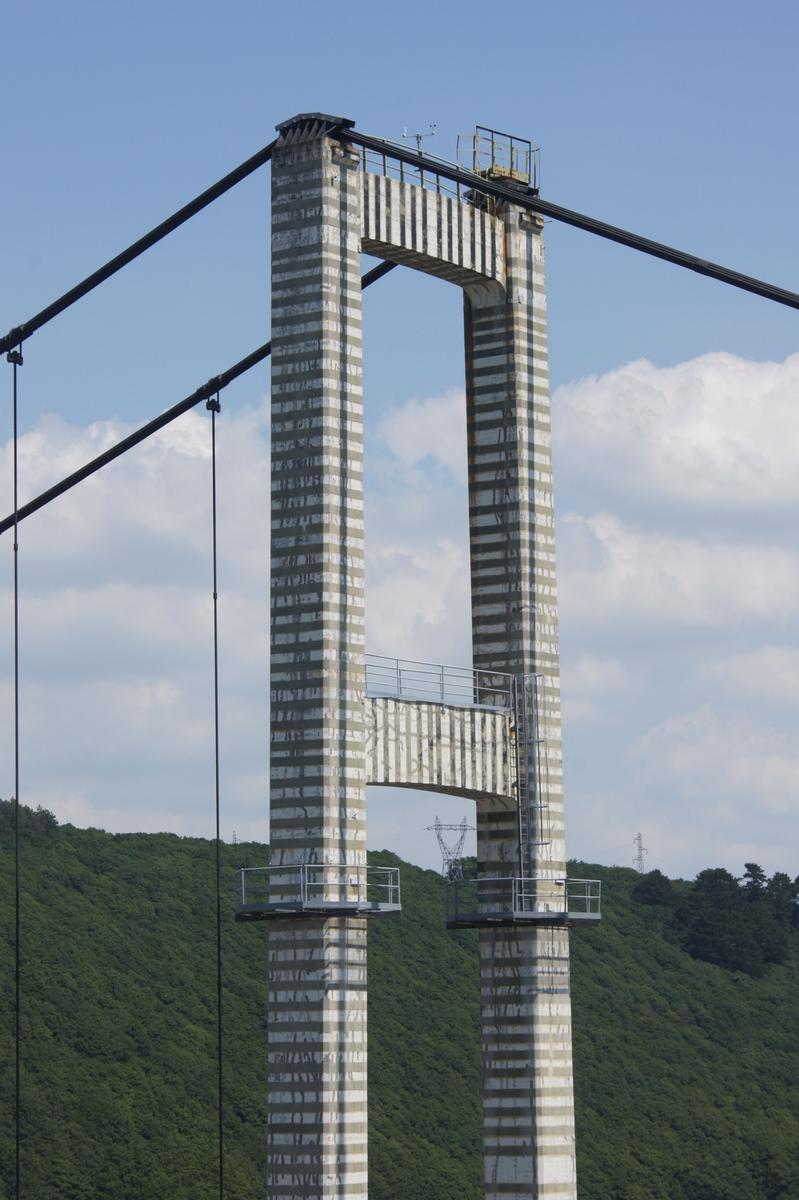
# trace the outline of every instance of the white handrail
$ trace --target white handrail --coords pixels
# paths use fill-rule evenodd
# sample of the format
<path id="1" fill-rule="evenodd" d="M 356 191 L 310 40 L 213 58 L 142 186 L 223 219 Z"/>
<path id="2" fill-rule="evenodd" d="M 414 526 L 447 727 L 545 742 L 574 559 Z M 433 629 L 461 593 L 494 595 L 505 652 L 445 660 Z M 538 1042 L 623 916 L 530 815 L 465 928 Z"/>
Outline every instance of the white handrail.
<path id="1" fill-rule="evenodd" d="M 381 898 L 373 903 L 400 906 L 400 881 L 399 868 L 380 865 L 337 863 L 302 863 L 272 864 L 263 867 L 241 868 L 241 905 L 270 903 L 274 887 L 280 893 L 281 902 L 291 904 L 292 892 L 302 906 L 347 904 L 353 902 L 353 891 L 357 905 L 370 904 L 369 895 L 376 892 Z M 286 875 L 293 876 L 293 881 L 285 882 Z"/>
<path id="2" fill-rule="evenodd" d="M 379 655 L 368 654 L 365 661 L 367 694 L 373 696 L 391 696 L 422 701 L 430 700 L 462 706 L 488 708 L 510 711 L 513 703 L 513 677 L 510 673 L 443 664 L 434 664 Z"/>
<path id="3" fill-rule="evenodd" d="M 477 911 L 482 909 L 511 913 L 563 913 L 569 915 L 581 914 L 599 917 L 601 913 L 601 881 L 595 879 L 557 878 L 551 879 L 501 875 L 493 875 L 447 882 L 448 902 L 456 912 Z"/>

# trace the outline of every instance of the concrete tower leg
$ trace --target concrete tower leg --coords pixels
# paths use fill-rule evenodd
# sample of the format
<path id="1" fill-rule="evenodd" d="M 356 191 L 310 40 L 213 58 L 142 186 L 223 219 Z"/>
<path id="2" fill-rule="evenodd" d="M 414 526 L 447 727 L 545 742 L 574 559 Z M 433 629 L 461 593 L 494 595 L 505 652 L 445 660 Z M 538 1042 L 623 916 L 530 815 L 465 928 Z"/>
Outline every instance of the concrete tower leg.
<path id="1" fill-rule="evenodd" d="M 282 127 L 272 161 L 272 358 L 271 789 L 270 828 L 272 863 L 287 865 L 286 888 L 298 888 L 289 868 L 298 863 L 365 865 L 365 815 L 362 402 L 360 278 L 361 190 L 358 166 L 318 119 L 300 116 Z M 268 1192 L 271 1200 L 354 1200 L 367 1195 L 366 924 L 362 918 L 297 917 L 272 922 L 269 939 L 269 1045 Z M 313 877 L 327 900 L 335 899 L 342 873 L 320 871 Z"/>
<path id="2" fill-rule="evenodd" d="M 530 852 L 523 869 L 554 894 L 565 874 L 560 723 L 558 638 L 547 360 L 545 284 L 541 219 L 509 206 L 502 215 L 506 230 L 506 288 L 466 289 L 465 310 L 473 640 L 474 667 L 484 670 L 539 675 L 539 732 L 546 737 L 546 767 L 540 774 L 539 806 L 529 813 Z M 544 1198 L 576 1200 L 576 1184 L 567 928 L 513 926 L 480 931 L 486 1198 L 493 1200 Z M 518 876 L 520 855 L 514 804 L 496 797 L 478 803 L 478 874 Z"/>

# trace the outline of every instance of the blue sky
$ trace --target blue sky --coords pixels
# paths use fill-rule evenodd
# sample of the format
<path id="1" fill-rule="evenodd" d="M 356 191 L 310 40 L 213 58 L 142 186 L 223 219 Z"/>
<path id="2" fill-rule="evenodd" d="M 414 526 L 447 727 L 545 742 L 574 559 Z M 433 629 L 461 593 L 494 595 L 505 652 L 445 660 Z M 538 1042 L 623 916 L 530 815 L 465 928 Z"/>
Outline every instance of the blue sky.
<path id="1" fill-rule="evenodd" d="M 451 157 L 456 134 L 480 122 L 526 134 L 541 144 L 545 196 L 790 286 L 796 245 L 793 229 L 799 167 L 795 153 L 795 53 L 799 16 L 794 4 L 765 3 L 753 21 L 751 6 L 739 3 L 505 5 L 500 15 L 476 4 L 404 5 L 400 11 L 370 4 L 171 3 L 41 3 L 18 9 L 3 73 L 5 123 L 4 262 L 0 323 L 9 328 L 267 141 L 277 120 L 316 108 L 352 116 L 361 127 L 389 136 L 437 122 L 436 150 Z M 55 405 L 94 417 L 107 415 L 111 395 L 122 414 L 149 414 L 153 393 L 181 394 L 260 342 L 268 326 L 267 221 L 268 172 L 263 172 L 37 339 L 42 350 L 29 361 L 30 412 Z M 667 364 L 712 348 L 780 358 L 793 348 L 795 315 L 562 227 L 549 232 L 554 381 L 559 382 L 642 355 Z M 449 353 L 424 363 L 430 387 L 449 384 Z M 408 304 L 394 279 L 385 304 L 389 321 Z M 405 284 L 415 294 L 436 293 L 417 280 Z"/>
<path id="2" fill-rule="evenodd" d="M 352 117 L 361 129 L 392 137 L 437 122 L 436 153 L 452 158 L 457 134 L 481 122 L 530 137 L 541 145 L 545 197 L 794 289 L 799 288 L 795 63 L 799 10 L 789 3 L 709 3 L 405 6 L 140 3 L 41 3 L 15 11 L 0 83 L 5 117 L 0 328 L 18 323 L 273 137 L 274 123 L 315 108 Z M 799 872 L 780 848 L 795 841 L 799 751 L 792 741 L 796 663 L 793 368 L 798 314 L 552 223 L 547 241 L 562 577 L 570 848 L 583 857 L 628 862 L 639 826 L 659 866 L 684 873 L 758 854 L 770 868 Z M 23 562 L 30 680 L 23 780 L 29 794 L 80 823 L 200 831 L 208 826 L 203 588 L 207 563 L 203 423 L 199 417 L 170 441 L 109 472 L 108 481 L 28 524 Z M 268 168 L 33 338 L 25 350 L 22 425 L 28 436 L 21 493 L 40 489 L 113 434 L 165 408 L 269 336 Z M 384 652 L 424 658 L 442 644 L 458 662 L 467 657 L 464 484 L 454 445 L 463 378 L 460 298 L 455 288 L 398 271 L 372 288 L 366 301 L 366 361 L 374 611 L 372 638 Z M 221 436 L 227 427 L 229 640 L 227 746 L 229 824 L 253 835 L 264 830 L 265 677 L 264 366 L 227 391 Z M 377 840 L 425 863 L 435 858 L 421 807 L 399 814 L 382 796 L 370 816 Z M 416 402 L 443 436 L 431 445 L 407 441 Z M 80 737 L 65 737 L 63 711 L 81 713 Z M 594 614 L 579 602 L 585 588 L 598 596 Z"/>

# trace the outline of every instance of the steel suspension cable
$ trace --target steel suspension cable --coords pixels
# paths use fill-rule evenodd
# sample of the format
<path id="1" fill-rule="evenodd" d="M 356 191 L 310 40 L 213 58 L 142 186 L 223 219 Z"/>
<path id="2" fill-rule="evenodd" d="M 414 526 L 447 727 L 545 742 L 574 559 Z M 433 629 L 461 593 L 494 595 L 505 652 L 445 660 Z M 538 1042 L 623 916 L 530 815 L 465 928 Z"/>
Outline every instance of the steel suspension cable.
<path id="1" fill-rule="evenodd" d="M 0 535 L 14 527 L 16 517 L 21 521 L 48 504 L 169 424 L 180 416 L 218 393 L 250 369 L 271 355 L 272 345 L 270 340 L 228 369 L 158 416 L 118 442 L 85 465 L 19 508 L 17 514 L 10 514 L 0 522 Z M 364 290 L 396 267 L 397 263 L 383 262 L 362 276 L 361 285 Z"/>
<path id="2" fill-rule="evenodd" d="M 788 306 L 799 309 L 799 294 L 784 289 L 650 239 L 505 185 L 433 156 L 414 152 L 388 140 L 361 133 L 351 127 L 352 122 L 342 121 L 328 130 L 328 134 L 457 182 L 540 213 L 583 230 Z M 0 354 L 10 350 L 172 232 L 271 159 L 276 144 L 275 140 L 247 160 L 31 318 L 14 328 L 0 340 Z"/>
<path id="3" fill-rule="evenodd" d="M 211 413 L 211 485 L 213 612 L 213 684 L 214 740 L 215 820 L 216 941 L 217 1037 L 218 1144 L 218 1188 L 219 1200 L 224 1200 L 224 1133 L 223 1110 L 224 1089 L 223 1084 L 222 957 L 221 872 L 220 789 L 218 612 L 217 533 L 216 419 L 221 409 L 218 391 L 216 397 L 207 399 L 206 406 Z"/>
<path id="4" fill-rule="evenodd" d="M 14 522 L 13 553 L 13 702 L 14 808 L 15 886 L 15 1086 L 14 1090 L 15 1122 L 15 1197 L 19 1200 L 21 1195 L 21 923 L 21 824 L 20 791 L 19 716 L 19 622 L 18 513 L 18 369 L 23 363 L 22 350 L 18 347 L 8 353 L 7 358 L 13 369 L 12 400 L 12 462 Z"/>
<path id="5" fill-rule="evenodd" d="M 376 153 L 384 158 L 393 159 L 467 187 L 598 236 L 789 307 L 799 310 L 799 294 L 651 239 L 543 199 L 533 190 L 526 191 L 495 179 L 491 179 L 429 154 L 419 152 L 385 139 L 362 133 L 352 128 L 331 130 L 330 135 Z"/>
<path id="6" fill-rule="evenodd" d="M 273 141 L 219 180 L 84 279 L 27 321 L 14 328 L 0 340 L 0 354 L 17 346 L 46 324 L 126 266 L 269 161 L 277 141 Z"/>

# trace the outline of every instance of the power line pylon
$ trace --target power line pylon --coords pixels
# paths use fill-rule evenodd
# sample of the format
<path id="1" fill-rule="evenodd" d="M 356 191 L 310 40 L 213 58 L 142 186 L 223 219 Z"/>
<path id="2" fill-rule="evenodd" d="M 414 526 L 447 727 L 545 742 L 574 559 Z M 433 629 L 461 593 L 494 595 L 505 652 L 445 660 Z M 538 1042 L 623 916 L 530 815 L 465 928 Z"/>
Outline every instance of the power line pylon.
<path id="1" fill-rule="evenodd" d="M 465 817 L 460 824 L 442 824 L 437 815 L 433 826 L 427 827 L 428 831 L 435 832 L 442 858 L 442 874 L 444 878 L 451 881 L 463 879 L 463 849 L 467 832 L 470 828 Z M 455 834 L 455 838 L 447 839 L 444 834 Z"/>
<path id="2" fill-rule="evenodd" d="M 634 868 L 640 873 L 644 873 L 645 867 L 645 858 L 649 853 L 643 844 L 642 833 L 639 831 L 637 835 L 633 840 L 637 850 L 633 863 Z"/>

